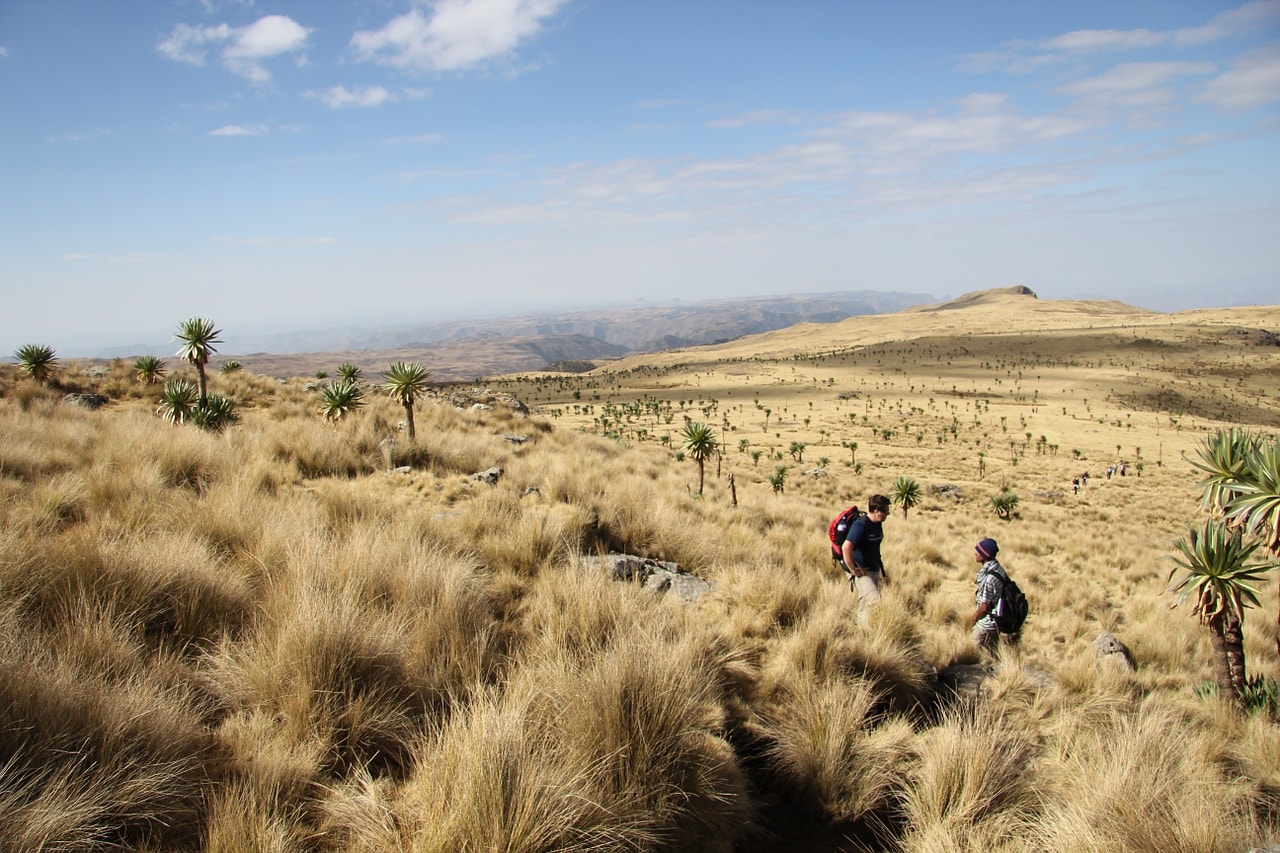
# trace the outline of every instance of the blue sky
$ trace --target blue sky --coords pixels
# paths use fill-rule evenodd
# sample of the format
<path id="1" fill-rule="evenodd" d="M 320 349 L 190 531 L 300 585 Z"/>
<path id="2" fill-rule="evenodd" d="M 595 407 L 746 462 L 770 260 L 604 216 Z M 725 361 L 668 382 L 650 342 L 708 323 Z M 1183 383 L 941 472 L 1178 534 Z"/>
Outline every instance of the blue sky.
<path id="1" fill-rule="evenodd" d="M 0 354 L 34 341 L 75 356 L 109 345 L 166 342 L 182 318 L 210 316 L 227 335 L 431 321 L 469 315 L 633 302 L 863 289 L 955 294 L 1024 283 L 1044 298 L 1107 297 L 1158 310 L 1280 302 L 1280 2 L 851 0 L 310 0 L 0 0 Z"/>

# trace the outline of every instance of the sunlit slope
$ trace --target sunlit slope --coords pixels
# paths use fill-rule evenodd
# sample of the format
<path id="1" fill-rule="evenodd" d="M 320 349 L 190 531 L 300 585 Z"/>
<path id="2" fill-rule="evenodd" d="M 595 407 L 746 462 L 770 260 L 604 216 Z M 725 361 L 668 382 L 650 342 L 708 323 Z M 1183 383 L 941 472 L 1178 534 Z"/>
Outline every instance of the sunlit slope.
<path id="1" fill-rule="evenodd" d="M 1238 326 L 1246 329 L 1277 328 L 1280 324 L 1280 305 L 1211 309 L 1166 313 L 1145 310 L 1110 300 L 1042 300 L 1024 287 L 978 291 L 944 303 L 914 307 L 897 313 L 854 317 L 835 324 L 800 324 L 783 330 L 741 338 L 724 344 L 630 357 L 611 363 L 613 369 L 684 362 L 783 357 L 844 350 L 877 344 L 925 338 L 1002 335 L 1014 333 L 1064 333 L 1128 329 L 1149 338 L 1163 338 L 1161 330 L 1184 329 L 1200 326 L 1214 328 Z"/>

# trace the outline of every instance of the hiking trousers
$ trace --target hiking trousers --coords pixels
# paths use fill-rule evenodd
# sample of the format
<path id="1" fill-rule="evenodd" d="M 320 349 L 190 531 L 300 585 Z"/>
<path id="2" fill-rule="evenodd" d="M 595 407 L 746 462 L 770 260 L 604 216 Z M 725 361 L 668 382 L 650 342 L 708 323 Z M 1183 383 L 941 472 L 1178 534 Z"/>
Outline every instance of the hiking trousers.
<path id="1" fill-rule="evenodd" d="M 873 571 L 865 571 L 861 577 L 853 577 L 851 587 L 859 596 L 859 611 L 865 610 L 880 603 L 880 595 L 881 573 Z"/>

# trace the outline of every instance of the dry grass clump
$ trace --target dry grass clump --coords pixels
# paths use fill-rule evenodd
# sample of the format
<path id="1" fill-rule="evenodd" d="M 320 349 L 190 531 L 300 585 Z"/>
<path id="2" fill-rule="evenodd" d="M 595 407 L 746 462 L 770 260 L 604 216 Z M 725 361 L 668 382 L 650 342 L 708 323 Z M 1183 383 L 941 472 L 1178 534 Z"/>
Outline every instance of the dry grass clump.
<path id="1" fill-rule="evenodd" d="M 883 699 L 870 681 L 859 680 L 820 683 L 800 681 L 768 725 L 770 762 L 783 785 L 802 796 L 816 801 L 826 819 L 835 822 L 868 821 L 882 837 L 887 836 L 896 800 L 902 795 L 904 778 L 913 755 L 914 727 L 901 716 L 883 716 Z"/>
<path id="2" fill-rule="evenodd" d="M 958 709 L 914 742 L 917 757 L 900 805 L 908 828 L 902 842 L 907 849 L 925 851 L 975 850 L 984 849 L 1010 850 L 1023 849 L 1027 840 L 1035 838 L 1034 825 L 1042 805 L 1038 779 L 1031 769 L 1036 747 L 1031 736 L 1016 720 L 1011 721 L 994 708 Z"/>
<path id="3" fill-rule="evenodd" d="M 157 679 L 141 666 L 118 666 L 121 654 L 94 655 L 92 644 L 64 642 L 49 648 L 43 631 L 29 626 L 10 608 L 0 615 L 0 753 L 7 757 L 0 767 L 0 836 L 16 849 L 100 849 L 114 846 L 141 848 L 152 843 L 181 846 L 195 841 L 208 790 L 220 774 L 217 745 L 204 722 L 208 710 L 197 695 L 177 684 Z"/>

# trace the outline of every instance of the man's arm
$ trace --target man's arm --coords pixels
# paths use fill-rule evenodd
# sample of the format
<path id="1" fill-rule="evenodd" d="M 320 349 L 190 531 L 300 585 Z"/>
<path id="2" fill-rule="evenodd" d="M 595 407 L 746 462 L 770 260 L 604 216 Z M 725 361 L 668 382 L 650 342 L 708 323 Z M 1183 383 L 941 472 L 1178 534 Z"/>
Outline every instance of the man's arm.
<path id="1" fill-rule="evenodd" d="M 971 626 L 976 624 L 990 612 L 992 608 L 992 603 L 984 601 L 979 604 L 975 609 L 971 622 Z"/>
<path id="2" fill-rule="evenodd" d="M 862 577 L 865 573 L 863 569 L 857 565 L 854 555 L 855 550 L 852 540 L 852 534 L 842 543 L 842 557 L 847 568 L 852 572 L 855 577 Z"/>

